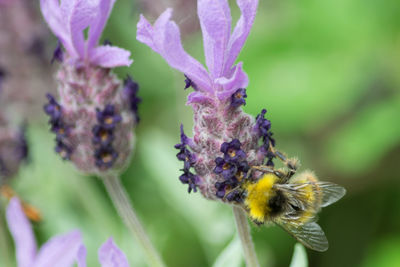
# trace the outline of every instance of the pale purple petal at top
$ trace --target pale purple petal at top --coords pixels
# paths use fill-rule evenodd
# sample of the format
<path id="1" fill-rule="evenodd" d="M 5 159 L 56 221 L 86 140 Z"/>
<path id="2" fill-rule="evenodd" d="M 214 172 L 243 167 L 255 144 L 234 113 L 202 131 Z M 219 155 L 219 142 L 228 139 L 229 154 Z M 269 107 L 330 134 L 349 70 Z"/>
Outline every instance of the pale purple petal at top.
<path id="1" fill-rule="evenodd" d="M 231 77 L 229 78 L 223 77 L 215 80 L 215 83 L 221 85 L 222 89 L 221 91 L 217 91 L 217 95 L 220 100 L 224 100 L 230 97 L 237 89 L 242 88 L 246 88 L 248 85 L 248 78 L 247 74 L 243 71 L 242 66 L 242 62 L 239 62 L 234 68 L 232 71 L 233 73 Z"/>
<path id="2" fill-rule="evenodd" d="M 222 76 L 223 66 L 224 66 L 225 54 L 231 31 L 231 16 L 228 0 L 198 0 L 198 14 L 203 36 L 204 50 L 208 69 L 211 75 L 212 79 L 214 79 Z"/>
<path id="3" fill-rule="evenodd" d="M 214 102 L 214 100 L 208 96 L 204 94 L 205 93 L 198 91 L 197 91 L 190 93 L 188 96 L 188 100 L 186 103 L 186 105 L 188 105 L 196 103 L 204 103 L 202 104 L 209 102 Z"/>
<path id="4" fill-rule="evenodd" d="M 210 78 L 205 68 L 196 60 L 188 54 L 187 54 L 183 48 L 180 37 L 180 32 L 178 26 L 170 20 L 172 13 L 172 9 L 168 9 L 156 20 L 153 28 L 148 21 L 142 16 L 137 26 L 137 40 L 146 44 L 163 57 L 171 67 L 177 69 L 185 74 L 195 83 L 199 90 L 212 92 L 212 86 Z"/>
<path id="5" fill-rule="evenodd" d="M 76 230 L 64 235 L 59 235 L 52 238 L 45 244 L 43 245 L 38 254 L 34 264 L 32 267 L 70 267 L 75 262 L 77 258 L 78 252 L 82 245 L 82 240 L 81 233 Z"/>
<path id="6" fill-rule="evenodd" d="M 129 264 L 125 255 L 114 243 L 112 238 L 110 238 L 101 246 L 98 252 L 99 261 L 102 267 L 129 267 Z"/>
<path id="7" fill-rule="evenodd" d="M 82 244 L 78 251 L 76 258 L 76 260 L 78 267 L 86 267 L 86 259 L 87 251 L 85 246 L 83 245 Z"/>
<path id="8" fill-rule="evenodd" d="M 34 261 L 36 253 L 36 244 L 34 235 L 30 224 L 23 211 L 22 207 L 18 198 L 15 197 L 10 200 L 7 210 L 6 214 L 8 226 L 14 240 L 16 251 L 17 262 L 19 267 L 31 267 Z"/>
<path id="9" fill-rule="evenodd" d="M 67 26 L 65 22 L 65 11 L 66 7 L 61 8 L 58 0 L 40 0 L 40 5 L 41 11 L 47 23 L 54 34 L 60 40 L 67 51 L 72 57 L 76 57 L 77 55 L 73 46 L 71 40 Z M 72 1 L 64 1 L 61 3 L 67 2 L 72 4 Z"/>
<path id="10" fill-rule="evenodd" d="M 104 46 L 100 46 L 93 49 L 90 53 L 89 60 L 92 64 L 100 66 L 106 68 L 111 68 L 121 66 L 128 66 L 134 61 L 129 58 L 131 53 L 124 49 L 117 47 L 106 45 Z"/>
<path id="11" fill-rule="evenodd" d="M 91 24 L 92 24 L 99 15 L 99 10 L 97 1 L 79 0 L 75 0 L 70 12 L 71 12 L 68 23 L 70 28 L 70 32 L 72 43 L 80 58 L 81 59 L 85 59 L 85 47 L 84 30 Z"/>
<path id="12" fill-rule="evenodd" d="M 93 47 L 97 45 L 98 41 L 105 26 L 112 9 L 115 2 L 115 0 L 100 0 L 98 7 L 99 9 L 98 14 L 94 21 L 91 24 L 89 29 L 87 45 L 87 50 L 90 51 Z"/>
<path id="13" fill-rule="evenodd" d="M 158 53 L 160 53 L 155 46 L 154 41 L 153 43 L 154 30 L 152 25 L 145 18 L 141 13 L 139 21 L 137 25 L 137 37 L 136 35 L 137 40 L 145 44 L 151 48 L 153 50 Z"/>
<path id="14" fill-rule="evenodd" d="M 247 38 L 253 24 L 256 14 L 258 4 L 258 0 L 237 0 L 237 3 L 241 11 L 241 16 L 231 36 L 228 44 L 228 48 L 226 61 L 224 67 L 224 73 L 228 72 L 234 63 L 240 52 Z"/>

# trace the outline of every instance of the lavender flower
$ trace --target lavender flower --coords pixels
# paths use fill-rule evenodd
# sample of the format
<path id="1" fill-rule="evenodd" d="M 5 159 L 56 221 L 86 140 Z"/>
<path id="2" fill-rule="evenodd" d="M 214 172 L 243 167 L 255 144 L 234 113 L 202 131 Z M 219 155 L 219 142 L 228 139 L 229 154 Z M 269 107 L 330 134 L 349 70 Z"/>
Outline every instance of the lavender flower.
<path id="1" fill-rule="evenodd" d="M 13 177 L 18 171 L 22 163 L 27 160 L 28 156 L 28 144 L 26 138 L 26 131 L 25 127 L 13 127 L 8 120 L 5 119 L 0 112 L 0 186 L 9 179 Z"/>
<path id="2" fill-rule="evenodd" d="M 231 32 L 231 17 L 229 5 L 227 0 L 198 0 L 197 10 L 203 35 L 204 47 L 207 69 L 195 59 L 184 51 L 180 38 L 180 32 L 176 23 L 170 20 L 172 13 L 172 9 L 167 9 L 152 26 L 142 15 L 137 26 L 137 40 L 147 45 L 165 59 L 170 66 L 182 72 L 185 76 L 185 89 L 191 87 L 195 90 L 188 97 L 187 103 L 193 107 L 194 113 L 194 138 L 189 138 L 181 132 L 181 143 L 174 147 L 180 150 L 177 156 L 179 160 L 184 161 L 184 175 L 179 178 L 184 183 L 189 185 L 189 192 L 197 186 L 205 197 L 211 199 L 221 199 L 227 202 L 240 200 L 241 195 L 228 192 L 247 176 L 250 166 L 263 164 L 267 160 L 272 159 L 270 145 L 275 146 L 270 129 L 270 122 L 264 118 L 265 111 L 255 119 L 242 111 L 241 107 L 245 105 L 246 91 L 248 84 L 248 77 L 244 71 L 242 62 L 234 64 L 243 46 L 253 24 L 258 4 L 258 0 L 236 0 L 242 15 Z M 189 172 L 189 167 L 195 170 Z M 257 179 L 256 176 L 249 179 Z"/>
<path id="3" fill-rule="evenodd" d="M 6 215 L 9 228 L 15 244 L 17 263 L 19 267 L 50 267 L 54 266 L 61 267 L 66 267 L 73 266 L 74 262 L 78 263 L 78 267 L 86 267 L 86 249 L 82 241 L 82 237 L 80 232 L 75 230 L 63 235 L 58 235 L 52 238 L 43 245 L 38 252 L 37 247 L 33 231 L 31 226 L 23 211 L 21 204 L 17 197 L 15 197 L 10 200 Z M 115 244 L 111 238 L 100 247 L 98 254 L 99 260 L 102 267 L 129 267 L 127 259 L 125 255 Z"/>
<path id="4" fill-rule="evenodd" d="M 96 1 L 76 0 L 40 0 L 43 15 L 53 33 L 57 36 L 65 51 L 60 47 L 56 48 L 54 58 L 61 63 L 57 76 L 59 85 L 58 90 L 60 97 L 58 102 L 55 97 L 47 95 L 49 102 L 45 106 L 45 111 L 49 118 L 51 129 L 56 135 L 56 150 L 63 159 L 71 160 L 77 168 L 86 173 L 102 173 L 110 171 L 119 171 L 124 168 L 129 160 L 133 146 L 133 138 L 132 129 L 138 121 L 137 112 L 137 105 L 140 101 L 137 95 L 138 86 L 130 77 L 124 86 L 109 69 L 120 66 L 129 66 L 132 62 L 129 51 L 113 46 L 108 42 L 102 46 L 97 44 L 116 0 L 100 0 Z M 88 27 L 88 37 L 86 41 L 84 32 Z"/>

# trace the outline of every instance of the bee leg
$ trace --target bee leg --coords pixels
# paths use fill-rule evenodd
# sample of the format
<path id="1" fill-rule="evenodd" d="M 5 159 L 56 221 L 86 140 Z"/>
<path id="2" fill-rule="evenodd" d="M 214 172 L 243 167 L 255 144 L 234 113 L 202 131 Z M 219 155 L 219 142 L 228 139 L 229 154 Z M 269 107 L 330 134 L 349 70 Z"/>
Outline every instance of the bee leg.
<path id="1" fill-rule="evenodd" d="M 252 165 L 251 170 L 256 170 L 265 173 L 271 173 L 282 179 L 282 178 L 286 177 L 286 174 L 281 171 L 272 169 L 273 168 L 268 167 L 264 165 L 259 165 L 261 166 L 253 166 Z"/>
<path id="2" fill-rule="evenodd" d="M 285 178 L 288 179 L 292 177 L 296 172 L 299 164 L 297 159 L 295 158 L 288 158 L 282 153 L 277 150 L 275 150 L 275 148 L 271 146 L 270 148 L 273 153 L 283 162 L 288 169 L 288 171 L 285 175 Z"/>

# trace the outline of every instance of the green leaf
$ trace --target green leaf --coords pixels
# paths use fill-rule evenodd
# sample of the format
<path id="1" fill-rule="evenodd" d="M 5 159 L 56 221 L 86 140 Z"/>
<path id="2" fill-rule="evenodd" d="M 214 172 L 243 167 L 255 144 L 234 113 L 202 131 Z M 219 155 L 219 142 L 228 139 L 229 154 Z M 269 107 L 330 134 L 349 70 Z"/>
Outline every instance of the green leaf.
<path id="1" fill-rule="evenodd" d="M 304 247 L 304 246 L 299 243 L 298 242 L 295 246 L 293 255 L 292 260 L 290 264 L 290 267 L 307 267 L 308 265 L 308 261 L 306 251 Z"/>
<path id="2" fill-rule="evenodd" d="M 217 258 L 214 264 L 213 263 L 213 267 L 223 267 L 227 266 L 234 267 L 238 267 L 242 266 L 243 261 L 243 257 L 241 245 L 238 236 L 236 236 L 227 246 L 221 253 Z"/>

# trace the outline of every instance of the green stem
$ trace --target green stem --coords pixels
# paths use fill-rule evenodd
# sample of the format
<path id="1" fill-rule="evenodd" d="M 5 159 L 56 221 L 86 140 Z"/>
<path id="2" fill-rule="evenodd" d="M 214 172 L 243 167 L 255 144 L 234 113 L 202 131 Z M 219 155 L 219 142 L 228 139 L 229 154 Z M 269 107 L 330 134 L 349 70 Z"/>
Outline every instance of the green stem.
<path id="1" fill-rule="evenodd" d="M 110 175 L 102 177 L 103 181 L 110 197 L 120 216 L 127 227 L 132 233 L 135 237 L 143 249 L 145 254 L 147 257 L 149 266 L 160 267 L 164 267 L 165 265 L 162 260 L 160 256 L 153 246 L 138 218 L 126 192 L 120 181 L 119 177 L 115 175 Z"/>
<path id="2" fill-rule="evenodd" d="M 248 225 L 247 217 L 245 213 L 242 208 L 233 206 L 233 210 L 238 234 L 240 238 L 243 250 L 243 252 L 247 267 L 258 267 L 261 265 L 259 265 L 253 242 L 251 237 L 249 223 Z"/>

